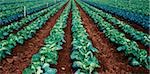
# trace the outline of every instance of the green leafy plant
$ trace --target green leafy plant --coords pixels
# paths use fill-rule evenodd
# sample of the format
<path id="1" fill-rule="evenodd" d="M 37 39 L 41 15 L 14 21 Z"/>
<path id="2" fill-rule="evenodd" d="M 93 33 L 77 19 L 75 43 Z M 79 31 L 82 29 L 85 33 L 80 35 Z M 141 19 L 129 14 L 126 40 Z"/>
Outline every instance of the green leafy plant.
<path id="1" fill-rule="evenodd" d="M 51 9 L 55 7 L 61 3 L 58 3 L 50 7 L 36 13 L 29 15 L 26 17 L 17 22 L 11 23 L 10 25 L 2 27 L 0 30 L 0 40 L 3 39 L 4 39 L 4 37 L 8 36 L 10 34 L 14 31 L 19 29 L 25 25 L 26 24 L 41 16 L 42 15 L 43 15 L 51 11 Z"/>
<path id="2" fill-rule="evenodd" d="M 114 17 L 110 14 L 103 12 L 103 11 L 96 8 L 85 3 L 84 2 L 85 7 L 86 5 L 87 7 L 95 12 L 97 12 L 91 16 L 94 16 L 99 17 L 95 15 L 100 15 L 102 18 L 101 19 L 105 18 L 108 22 L 113 23 L 112 25 L 114 26 L 118 26 L 119 28 L 120 29 L 126 33 L 129 34 L 129 35 L 133 40 L 138 41 L 139 41 L 143 44 L 148 47 L 150 44 L 150 35 L 147 34 L 142 32 L 135 29 L 131 26 L 130 25 L 123 22 Z M 94 18 L 95 23 L 99 23 L 97 22 L 101 20 L 95 20 Z"/>
<path id="3" fill-rule="evenodd" d="M 49 18 L 50 17 L 58 11 L 65 3 L 62 3 L 61 5 L 53 7 L 51 11 L 53 12 L 50 12 L 42 16 L 41 16 L 34 21 L 32 23 L 25 27 L 21 30 L 19 31 L 15 34 L 10 34 L 8 38 L 5 40 L 0 41 L 0 50 L 1 48 L 0 53 L 0 59 L 1 61 L 3 57 L 4 59 L 6 55 L 10 55 L 10 54 L 12 50 L 16 45 L 18 43 L 19 44 L 23 44 L 25 41 L 26 40 L 33 37 L 33 36 L 36 32 L 36 31 L 40 29 Z"/>
<path id="4" fill-rule="evenodd" d="M 72 1 L 72 16 L 73 14 L 72 19 L 72 27 L 71 29 L 73 33 L 73 39 L 72 46 L 73 44 L 72 54 L 70 56 L 73 61 L 73 63 L 72 67 L 75 69 L 77 69 L 75 73 L 76 74 L 91 74 L 96 72 L 95 69 L 100 67 L 99 63 L 97 59 L 93 54 L 94 52 L 98 52 L 99 51 L 95 48 L 93 46 L 91 42 L 88 38 L 88 34 L 87 34 L 85 29 L 82 24 L 80 14 L 78 10 L 74 1 Z"/>
<path id="5" fill-rule="evenodd" d="M 98 15 L 101 14 L 96 11 L 93 11 L 97 9 L 93 7 L 89 5 L 88 5 L 85 3 L 78 0 L 77 1 L 79 4 L 85 11 L 94 21 L 96 23 L 100 30 L 102 30 L 107 38 L 112 42 L 116 44 L 117 44 L 118 48 L 117 49 L 118 51 L 122 51 L 126 54 L 125 55 L 129 57 L 130 65 L 135 66 L 142 66 L 148 69 L 149 69 L 150 64 L 149 64 L 150 62 L 148 54 L 146 50 L 140 49 L 139 48 L 136 42 L 128 39 L 125 37 L 123 33 L 121 33 L 117 30 L 109 23 L 103 20 L 102 16 Z M 136 34 L 135 36 L 137 36 Z M 139 37 L 138 39 L 140 39 Z M 95 17 L 96 16 L 98 17 Z"/>
<path id="6" fill-rule="evenodd" d="M 28 67 L 24 69 L 23 74 L 30 74 L 36 73 L 41 74 L 56 74 L 57 70 L 58 69 L 52 68 L 49 66 L 52 64 L 57 64 L 58 56 L 58 51 L 62 49 L 62 44 L 65 42 L 64 37 L 64 31 L 63 31 L 66 26 L 67 22 L 67 20 L 71 7 L 71 2 L 69 2 L 69 3 L 66 8 L 65 8 L 63 12 L 57 21 L 55 25 L 52 29 L 49 36 L 44 40 L 45 45 L 42 47 L 41 48 L 38 53 L 37 53 L 32 56 L 32 60 L 30 66 L 28 66 Z M 63 7 L 61 6 L 65 4 L 61 4 L 60 7 Z M 28 72 L 29 70 L 29 73 Z"/>

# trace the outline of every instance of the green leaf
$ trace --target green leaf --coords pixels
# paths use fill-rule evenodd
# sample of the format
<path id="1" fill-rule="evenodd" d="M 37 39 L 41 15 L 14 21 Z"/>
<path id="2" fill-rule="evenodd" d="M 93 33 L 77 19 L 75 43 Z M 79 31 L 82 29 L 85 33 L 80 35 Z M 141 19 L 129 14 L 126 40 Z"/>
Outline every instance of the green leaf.
<path id="1" fill-rule="evenodd" d="M 41 55 L 39 54 L 34 54 L 32 57 L 32 62 L 35 62 L 40 61 Z"/>
<path id="2" fill-rule="evenodd" d="M 24 42 L 24 40 L 22 36 L 20 36 L 17 38 L 17 42 L 20 44 L 23 44 Z"/>
<path id="3" fill-rule="evenodd" d="M 132 58 L 132 59 L 129 63 L 133 66 L 139 66 L 141 64 L 134 58 Z"/>
<path id="4" fill-rule="evenodd" d="M 39 67 L 41 66 L 37 67 L 37 71 L 36 74 L 40 74 L 44 72 L 43 71 L 41 67 Z"/>
<path id="5" fill-rule="evenodd" d="M 3 35 L 6 36 L 10 34 L 8 32 L 4 32 Z"/>
<path id="6" fill-rule="evenodd" d="M 57 70 L 58 69 L 48 67 L 51 66 L 47 63 L 44 63 L 43 67 L 42 67 L 44 70 L 44 74 L 56 74 Z"/>
<path id="7" fill-rule="evenodd" d="M 23 71 L 23 74 L 33 74 L 33 70 L 28 67 L 29 68 L 25 68 Z"/>
<path id="8" fill-rule="evenodd" d="M 125 51 L 126 47 L 125 46 L 121 46 L 117 48 L 117 51 L 121 52 L 119 51 Z"/>
<path id="9" fill-rule="evenodd" d="M 79 69 L 74 73 L 77 74 L 87 74 L 83 72 L 82 73 L 81 69 Z"/>
<path id="10" fill-rule="evenodd" d="M 79 51 L 78 50 L 74 50 L 71 55 L 71 59 L 74 60 L 83 60 L 84 59 L 84 55 L 81 55 Z"/>
<path id="11" fill-rule="evenodd" d="M 53 51 L 51 51 L 45 54 L 45 62 L 47 62 L 51 64 L 57 64 L 58 54 L 58 52 L 56 51 L 51 52 Z"/>
<path id="12" fill-rule="evenodd" d="M 75 68 L 83 68 L 83 66 L 86 66 L 82 63 L 84 62 L 78 61 L 74 61 L 72 67 Z"/>
<path id="13" fill-rule="evenodd" d="M 150 69 L 150 56 L 148 56 L 147 59 L 145 59 L 146 64 L 145 62 L 144 65 L 149 71 Z"/>

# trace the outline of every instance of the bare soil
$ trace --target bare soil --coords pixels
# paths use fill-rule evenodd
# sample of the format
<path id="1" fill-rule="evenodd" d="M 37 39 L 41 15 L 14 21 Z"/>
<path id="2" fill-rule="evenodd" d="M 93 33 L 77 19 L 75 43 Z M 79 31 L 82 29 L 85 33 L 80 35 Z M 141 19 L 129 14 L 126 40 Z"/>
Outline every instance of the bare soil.
<path id="1" fill-rule="evenodd" d="M 121 74 L 136 73 L 137 74 L 141 73 L 148 74 L 148 70 L 145 69 L 141 67 L 133 67 L 129 65 L 128 64 L 128 60 L 126 56 L 122 53 L 117 52 L 116 49 L 115 45 L 114 45 L 105 37 L 103 32 L 100 32 L 96 25 L 89 16 L 85 13 L 81 7 L 77 4 L 78 7 L 82 18 L 83 24 L 86 29 L 87 33 L 89 34 L 89 38 L 93 43 L 93 44 L 99 51 L 99 53 L 96 53 L 96 56 L 100 62 L 101 68 L 97 69 L 98 73 L 103 74 Z"/>
<path id="2" fill-rule="evenodd" d="M 125 37 L 130 40 L 135 41 L 138 45 L 139 48 L 142 49 L 146 50 L 150 56 L 149 52 L 150 54 L 150 50 L 148 46 L 143 46 L 145 45 L 140 42 L 142 41 L 137 41 L 132 39 L 132 37 L 128 34 L 126 33 L 117 26 L 114 26 L 115 28 L 116 29 L 120 32 L 125 34 Z"/>
<path id="3" fill-rule="evenodd" d="M 32 55 L 38 52 L 38 51 L 41 47 L 42 46 L 44 45 L 44 40 L 48 35 L 49 37 L 49 34 L 51 30 L 56 22 L 56 20 L 57 20 L 64 9 L 66 5 L 66 3 L 54 16 L 49 19 L 43 27 L 39 30 L 38 31 L 34 36 L 34 37 L 28 40 L 27 39 L 23 45 L 17 45 L 13 50 L 12 55 L 8 56 L 0 62 L 0 74 L 21 74 L 24 69 L 25 68 L 30 64 Z"/>
<path id="4" fill-rule="evenodd" d="M 79 9 L 82 20 L 83 25 L 89 35 L 89 37 L 88 37 L 92 42 L 92 43 L 99 51 L 99 53 L 94 53 L 98 59 L 100 63 L 101 67 L 97 69 L 98 73 L 103 74 L 131 74 L 129 73 L 138 74 L 148 74 L 149 71 L 145 69 L 142 67 L 133 67 L 129 65 L 128 64 L 128 59 L 123 53 L 119 52 L 116 51 L 116 45 L 115 45 L 108 40 L 105 36 L 103 32 L 99 31 L 98 27 L 96 25 L 89 16 L 85 13 L 81 7 L 77 4 L 77 6 Z M 49 19 L 43 27 L 39 30 L 38 31 L 33 38 L 26 40 L 24 44 L 22 45 L 17 45 L 13 50 L 12 55 L 8 56 L 0 62 L 0 74 L 21 74 L 24 69 L 25 68 L 29 65 L 31 61 L 32 55 L 38 52 L 40 48 L 44 45 L 44 40 L 49 34 L 51 30 L 55 24 L 60 15 L 63 11 L 66 6 L 66 3 L 54 16 Z M 72 51 L 72 44 L 71 46 L 72 38 L 71 26 L 72 20 L 72 12 L 70 12 L 67 21 L 67 26 L 64 30 L 65 32 L 65 39 L 66 43 L 63 44 L 63 49 L 58 52 L 59 56 L 57 65 L 51 65 L 55 67 L 56 67 L 58 71 L 57 74 L 73 74 L 74 72 L 74 71 L 71 66 L 72 66 L 72 62 L 70 56 L 70 55 Z M 145 31 L 141 29 L 138 30 L 146 32 Z M 134 28 L 136 28 L 135 26 Z"/>
<path id="5" fill-rule="evenodd" d="M 67 20 L 67 26 L 64 30 L 65 34 L 65 41 L 67 42 L 62 45 L 63 47 L 64 48 L 60 51 L 59 52 L 58 65 L 57 63 L 56 67 L 58 71 L 57 74 L 73 74 L 72 68 L 72 64 L 70 56 L 71 54 L 72 46 L 71 42 L 72 44 L 72 35 L 71 28 L 72 18 L 72 14 L 70 11 L 69 16 Z"/>
<path id="6" fill-rule="evenodd" d="M 140 49 L 145 49 L 148 53 L 149 56 L 150 54 L 149 55 L 150 51 L 150 50 L 148 46 L 146 46 L 148 47 L 144 46 L 144 44 L 143 44 L 139 41 L 133 40 L 131 36 L 123 31 L 124 30 L 120 30 L 122 29 L 118 27 L 120 26 L 114 25 L 113 25 L 114 23 L 113 22 L 109 22 L 106 18 L 102 18 L 105 19 L 103 20 L 109 23 L 113 26 L 116 28 L 114 29 L 116 29 L 120 32 L 125 34 L 125 36 L 127 39 L 135 41 L 138 45 Z"/>

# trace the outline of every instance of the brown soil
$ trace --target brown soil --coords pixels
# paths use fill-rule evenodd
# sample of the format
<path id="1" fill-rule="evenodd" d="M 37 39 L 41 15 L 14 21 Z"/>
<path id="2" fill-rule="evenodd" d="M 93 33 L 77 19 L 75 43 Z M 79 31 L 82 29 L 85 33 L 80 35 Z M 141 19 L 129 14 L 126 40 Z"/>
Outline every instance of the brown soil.
<path id="1" fill-rule="evenodd" d="M 144 46 L 144 44 L 143 44 L 139 41 L 133 40 L 131 36 L 130 35 L 126 33 L 117 26 L 114 26 L 115 28 L 116 29 L 120 32 L 125 34 L 125 37 L 130 40 L 135 41 L 138 45 L 140 49 L 144 49 L 147 50 L 148 54 L 150 53 L 149 47 Z M 111 24 L 113 23 L 111 23 L 109 22 Z M 106 21 L 108 22 L 107 20 Z"/>
<path id="2" fill-rule="evenodd" d="M 115 27 L 115 29 L 116 29 L 120 32 L 125 34 L 125 36 L 127 39 L 135 41 L 138 45 L 140 49 L 145 49 L 148 53 L 149 56 L 150 54 L 149 55 L 150 51 L 149 47 L 145 46 L 144 47 L 144 43 L 143 45 L 140 41 L 133 40 L 131 36 L 130 35 L 126 33 L 122 30 L 116 25 L 111 25 Z M 113 22 L 109 22 L 106 18 L 102 18 L 105 19 L 103 20 L 111 24 L 115 24 Z"/>
<path id="3" fill-rule="evenodd" d="M 135 73 L 143 73 L 148 74 L 148 70 L 145 69 L 141 67 L 132 67 L 128 65 L 128 61 L 126 57 L 125 57 L 123 53 L 119 53 L 116 51 L 116 47 L 110 42 L 109 41 L 104 35 L 103 32 L 100 32 L 92 20 L 93 19 L 89 19 L 91 18 L 87 15 L 86 14 L 77 3 L 78 8 L 79 8 L 83 23 L 84 27 L 85 27 L 88 34 L 89 34 L 89 38 L 93 43 L 93 44 L 99 51 L 100 52 L 96 54 L 97 57 L 100 62 L 101 68 L 97 69 L 98 73 L 105 74 L 120 74 Z"/>
<path id="4" fill-rule="evenodd" d="M 40 47 L 44 45 L 44 39 L 49 35 L 50 31 L 53 27 L 56 22 L 56 20 L 57 20 L 64 9 L 66 5 L 64 5 L 54 16 L 50 18 L 44 26 L 39 30 L 37 32 L 34 37 L 30 39 L 25 41 L 24 45 L 18 45 L 14 48 L 11 56 L 8 56 L 0 62 L 0 74 L 21 74 L 24 68 L 26 68 L 30 63 L 31 58 L 33 54 L 37 53 L 40 48 Z"/>
<path id="5" fill-rule="evenodd" d="M 135 41 L 138 45 L 140 49 L 145 49 L 148 53 L 149 56 L 150 54 L 149 55 L 150 51 L 149 47 L 144 46 L 144 44 L 143 44 L 139 41 L 133 40 L 131 36 L 130 35 L 126 33 L 122 30 L 116 25 L 111 25 L 115 27 L 115 29 L 116 29 L 120 32 L 125 34 L 125 36 L 127 39 Z M 103 18 L 105 21 L 111 24 L 113 24 L 113 22 L 109 22 L 106 18 Z"/>
<path id="6" fill-rule="evenodd" d="M 139 41 L 133 40 L 131 36 L 123 31 L 117 27 L 119 29 L 117 30 L 125 34 L 125 37 L 130 40 L 134 41 L 139 45 L 137 46 L 141 49 L 145 49 L 148 53 L 149 56 L 150 54 L 149 55 L 150 51 L 150 50 L 148 46 L 143 46 L 145 45 L 140 42 L 142 41 Z"/>
<path id="7" fill-rule="evenodd" d="M 15 34 L 19 31 L 23 29 L 25 27 L 29 25 L 39 17 L 34 18 L 36 19 L 31 20 L 31 21 L 24 24 L 23 23 L 23 27 L 22 25 L 18 30 L 13 30 L 13 32 L 10 32 L 8 36 L 5 36 L 3 40 L 5 40 L 9 37 L 10 33 Z M 41 15 L 41 16 L 45 15 L 47 12 Z M 20 20 L 17 22 L 20 22 L 21 18 Z M 34 13 L 33 12 L 33 14 L 34 14 Z M 23 18 L 22 17 L 22 19 L 23 19 Z M 1 28 L 1 27 L 0 26 L 0 28 Z"/>
<path id="8" fill-rule="evenodd" d="M 109 12 L 104 10 L 100 8 L 98 9 L 103 10 L 101 11 L 105 12 L 112 15 L 112 16 L 125 23 L 131 26 L 135 29 L 139 31 L 141 31 L 145 33 L 148 33 L 149 35 L 149 30 L 147 30 L 142 27 L 138 24 L 133 21 L 127 20 L 122 17 Z"/>
<path id="9" fill-rule="evenodd" d="M 65 33 L 65 41 L 67 42 L 62 45 L 63 47 L 64 48 L 60 51 L 59 52 L 59 56 L 58 63 L 56 67 L 58 71 L 57 74 L 73 74 L 72 69 L 72 65 L 70 55 L 71 55 L 72 45 L 71 46 L 72 38 L 71 27 L 72 19 L 72 15 L 70 11 L 69 16 L 69 17 L 67 21 L 67 27 L 64 29 Z"/>

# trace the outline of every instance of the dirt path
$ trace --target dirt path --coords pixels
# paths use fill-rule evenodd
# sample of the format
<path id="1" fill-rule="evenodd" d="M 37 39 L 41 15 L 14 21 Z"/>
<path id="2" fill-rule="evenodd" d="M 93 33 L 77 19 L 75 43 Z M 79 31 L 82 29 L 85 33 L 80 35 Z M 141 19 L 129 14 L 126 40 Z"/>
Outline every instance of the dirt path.
<path id="1" fill-rule="evenodd" d="M 63 44 L 63 48 L 60 52 L 59 50 L 59 56 L 58 63 L 56 67 L 58 71 L 57 74 L 72 74 L 73 73 L 72 70 L 72 65 L 70 56 L 72 48 L 71 41 L 72 43 L 72 37 L 71 28 L 72 18 L 72 14 L 70 11 L 69 16 L 69 17 L 67 21 L 67 27 L 64 29 L 65 33 L 65 39 L 66 43 Z"/>
<path id="2" fill-rule="evenodd" d="M 21 74 L 24 68 L 25 68 L 29 65 L 31 58 L 33 54 L 37 53 L 40 48 L 40 47 L 44 45 L 44 39 L 49 35 L 50 31 L 53 27 L 56 22 L 56 21 L 59 17 L 66 5 L 62 7 L 61 10 L 58 11 L 54 16 L 50 18 L 44 26 L 38 31 L 34 37 L 26 41 L 25 41 L 24 45 L 18 45 L 14 48 L 11 56 L 7 56 L 4 60 L 3 59 L 1 63 L 0 61 L 0 66 L 1 66 L 0 70 L 0 74 Z"/>
<path id="3" fill-rule="evenodd" d="M 103 18 L 104 20 L 105 21 L 111 24 L 110 24 L 115 27 L 115 29 L 117 29 L 119 32 L 124 33 L 126 38 L 130 40 L 132 40 L 135 41 L 137 43 L 140 49 L 145 49 L 148 53 L 150 55 L 149 53 L 150 53 L 150 50 L 149 47 L 144 46 L 145 45 L 140 42 L 140 41 L 137 41 L 132 39 L 132 37 L 131 37 L 132 36 L 124 32 L 123 30 L 121 30 L 121 28 L 118 27 L 117 25 L 112 25 L 115 24 L 113 22 L 110 22 L 106 18 Z M 142 31 L 142 29 L 140 29 L 140 27 L 138 26 L 137 27 L 134 27 L 136 29 L 137 28 L 137 29 L 140 29 L 140 30 L 137 31 L 142 31 L 143 32 L 144 30 Z M 116 18 L 117 17 L 118 18 L 118 20 L 122 20 L 123 21 L 123 19 L 119 18 L 120 17 L 114 16 Z M 129 24 L 129 22 L 126 21 L 124 21 Z M 137 27 L 139 27 L 139 28 L 137 28 Z M 131 23 L 130 23 L 131 26 Z M 135 26 L 135 24 L 134 25 Z"/>
<path id="4" fill-rule="evenodd" d="M 128 65 L 128 61 L 126 57 L 122 54 L 124 53 L 118 53 L 116 50 L 115 44 L 114 46 L 110 41 L 109 43 L 109 40 L 104 36 L 103 32 L 100 32 L 90 17 L 87 15 L 86 14 L 80 7 L 77 3 L 78 8 L 79 8 L 83 23 L 84 27 L 85 27 L 87 32 L 89 35 L 89 39 L 92 40 L 92 41 L 94 45 L 99 51 L 98 55 L 97 53 L 96 55 L 101 64 L 101 68 L 96 70 L 98 71 L 98 72 L 102 74 L 113 74 L 111 73 L 117 74 L 115 73 L 121 74 L 133 72 L 136 73 L 148 73 L 148 70 L 145 69 L 140 67 L 134 68 Z"/>
<path id="5" fill-rule="evenodd" d="M 109 22 L 106 18 L 102 18 L 105 19 L 103 20 L 109 23 L 113 26 L 116 28 L 114 29 L 116 29 L 120 32 L 125 34 L 125 36 L 127 39 L 135 41 L 138 45 L 140 49 L 144 49 L 148 52 L 149 56 L 150 54 L 149 55 L 150 51 L 149 47 L 144 46 L 144 44 L 143 44 L 139 41 L 133 40 L 131 35 L 130 35 L 126 33 L 120 28 L 119 27 L 118 25 L 113 25 L 114 23 L 113 22 Z M 118 17 L 118 20 L 120 20 L 122 19 Z M 127 23 L 130 23 L 128 22 L 124 21 Z M 140 31 L 142 30 L 137 30 Z M 115 17 L 115 16 L 114 15 L 114 17 Z M 123 22 L 123 19 L 122 20 Z M 136 27 L 135 26 L 135 28 L 136 28 Z M 139 28 L 138 27 L 138 29 L 139 29 Z"/>

